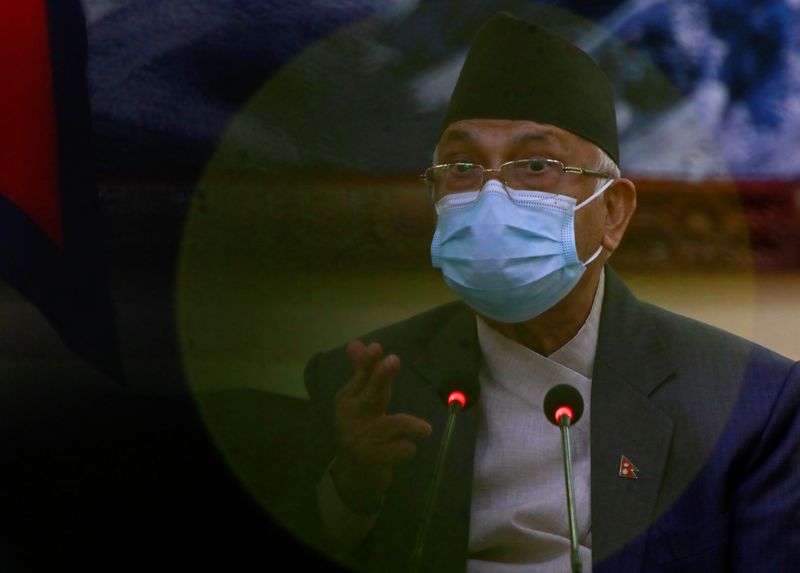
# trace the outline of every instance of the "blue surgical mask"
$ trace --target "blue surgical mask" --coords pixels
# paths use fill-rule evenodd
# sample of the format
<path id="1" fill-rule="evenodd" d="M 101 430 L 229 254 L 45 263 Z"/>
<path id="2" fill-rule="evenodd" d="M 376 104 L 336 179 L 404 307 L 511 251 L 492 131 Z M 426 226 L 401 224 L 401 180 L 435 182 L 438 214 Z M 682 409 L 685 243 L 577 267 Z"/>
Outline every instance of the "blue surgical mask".
<path id="1" fill-rule="evenodd" d="M 446 283 L 465 303 L 481 315 L 505 323 L 523 322 L 538 316 L 563 299 L 578 283 L 587 265 L 601 254 L 602 245 L 584 262 L 579 259 L 575 243 L 574 220 L 575 212 L 603 193 L 614 180 L 609 181 L 579 205 L 572 197 L 536 191 L 505 190 L 501 182 L 491 178 L 480 191 L 448 195 L 437 204 L 438 220 L 431 247 L 432 266 L 441 269 Z"/>

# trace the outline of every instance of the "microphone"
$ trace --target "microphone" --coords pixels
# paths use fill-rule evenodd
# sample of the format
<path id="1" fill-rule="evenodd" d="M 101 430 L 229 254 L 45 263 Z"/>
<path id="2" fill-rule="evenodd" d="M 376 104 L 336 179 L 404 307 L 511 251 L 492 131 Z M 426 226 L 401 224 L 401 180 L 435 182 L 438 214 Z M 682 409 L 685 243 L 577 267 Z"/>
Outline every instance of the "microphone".
<path id="1" fill-rule="evenodd" d="M 467 384 L 458 382 L 457 375 L 448 375 L 439 388 L 439 396 L 448 407 L 448 416 L 442 441 L 438 453 L 434 468 L 433 478 L 427 492 L 420 525 L 413 550 L 411 554 L 411 566 L 410 571 L 415 572 L 419 570 L 432 515 L 438 493 L 444 465 L 458 414 L 474 405 L 479 395 L 479 387 L 476 381 Z"/>
<path id="2" fill-rule="evenodd" d="M 581 573 L 582 566 L 578 549 L 574 486 L 572 476 L 572 465 L 569 434 L 569 427 L 578 422 L 583 412 L 584 404 L 581 394 L 572 386 L 562 384 L 551 388 L 546 395 L 544 401 L 544 413 L 549 421 L 560 428 L 561 436 L 566 489 L 571 549 L 570 556 L 572 573 Z"/>

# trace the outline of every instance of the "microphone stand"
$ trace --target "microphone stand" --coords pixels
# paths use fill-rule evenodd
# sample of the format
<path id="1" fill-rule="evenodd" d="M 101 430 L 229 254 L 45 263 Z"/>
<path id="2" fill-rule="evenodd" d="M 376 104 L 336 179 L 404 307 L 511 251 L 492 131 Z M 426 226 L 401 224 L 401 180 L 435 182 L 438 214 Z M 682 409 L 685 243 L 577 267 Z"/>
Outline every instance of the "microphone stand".
<path id="1" fill-rule="evenodd" d="M 582 567 L 580 556 L 578 551 L 577 528 L 577 523 L 575 509 L 575 498 L 572 471 L 571 452 L 569 434 L 569 427 L 571 423 L 570 417 L 566 414 L 559 417 L 558 424 L 561 432 L 562 442 L 562 448 L 568 511 L 571 551 L 570 550 L 571 570 L 572 573 L 581 573 Z"/>
<path id="2" fill-rule="evenodd" d="M 422 516 L 422 520 L 411 556 L 411 572 L 419 571 L 425 542 L 437 496 L 442 475 L 442 470 L 449 446 L 450 441 L 455 425 L 456 415 L 462 408 L 462 404 L 457 400 L 453 400 L 449 403 L 448 412 L 449 412 L 442 442 L 434 468 L 434 477 L 428 489 Z"/>

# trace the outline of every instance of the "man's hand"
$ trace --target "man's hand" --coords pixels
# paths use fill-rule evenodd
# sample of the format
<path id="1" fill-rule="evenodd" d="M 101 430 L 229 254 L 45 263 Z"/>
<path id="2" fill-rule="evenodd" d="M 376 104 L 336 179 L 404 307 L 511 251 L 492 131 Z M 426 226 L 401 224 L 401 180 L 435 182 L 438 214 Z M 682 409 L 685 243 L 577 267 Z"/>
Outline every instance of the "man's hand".
<path id="1" fill-rule="evenodd" d="M 395 355 L 384 356 L 380 344 L 372 342 L 367 348 L 360 341 L 352 341 L 347 348 L 348 357 L 354 369 L 354 376 L 337 393 L 336 402 L 337 457 L 331 469 L 331 476 L 342 500 L 357 514 L 370 514 L 377 510 L 383 495 L 390 485 L 394 466 L 414 456 L 416 446 L 413 440 L 429 436 L 432 430 L 429 424 L 420 418 L 402 413 L 387 415 L 385 411 L 390 399 L 392 382 L 400 367 L 400 359 Z"/>

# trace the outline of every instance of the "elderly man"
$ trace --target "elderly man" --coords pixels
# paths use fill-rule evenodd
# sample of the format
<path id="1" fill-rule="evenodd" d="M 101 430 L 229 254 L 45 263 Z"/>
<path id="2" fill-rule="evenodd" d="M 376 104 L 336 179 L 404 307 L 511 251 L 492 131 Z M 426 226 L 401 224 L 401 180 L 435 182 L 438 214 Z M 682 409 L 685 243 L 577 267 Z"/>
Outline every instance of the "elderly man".
<path id="1" fill-rule="evenodd" d="M 459 414 L 419 566 L 424 571 L 567 571 L 570 567 L 570 537 L 560 433 L 546 418 L 541 405 L 548 390 L 561 383 L 575 387 L 584 399 L 585 414 L 571 429 L 577 539 L 583 571 L 787 571 L 800 563 L 800 423 L 795 413 L 800 402 L 800 366 L 733 335 L 637 301 L 606 262 L 620 243 L 637 204 L 634 183 L 621 177 L 612 87 L 591 57 L 552 32 L 501 12 L 483 26 L 472 45 L 450 101 L 432 166 L 425 173 L 438 216 L 431 257 L 460 301 L 439 307 L 312 359 L 306 370 L 306 387 L 335 443 L 334 453 L 316 487 L 318 517 L 329 546 L 354 567 L 377 571 L 408 571 L 447 416 L 441 397 L 442 385 L 454 380 L 465 388 L 481 388 L 475 406 Z"/>

